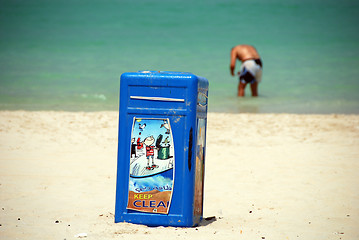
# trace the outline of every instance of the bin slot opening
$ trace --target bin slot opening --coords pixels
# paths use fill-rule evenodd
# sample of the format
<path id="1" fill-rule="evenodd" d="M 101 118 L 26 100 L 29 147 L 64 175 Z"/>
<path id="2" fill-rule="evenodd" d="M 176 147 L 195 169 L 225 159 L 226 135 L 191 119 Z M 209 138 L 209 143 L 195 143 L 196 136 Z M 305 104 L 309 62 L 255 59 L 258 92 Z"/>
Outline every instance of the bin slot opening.
<path id="1" fill-rule="evenodd" d="M 183 99 L 171 98 L 157 97 L 153 97 L 137 96 L 130 96 L 130 99 L 144 100 L 157 101 L 163 101 L 180 102 L 185 102 L 185 100 Z"/>

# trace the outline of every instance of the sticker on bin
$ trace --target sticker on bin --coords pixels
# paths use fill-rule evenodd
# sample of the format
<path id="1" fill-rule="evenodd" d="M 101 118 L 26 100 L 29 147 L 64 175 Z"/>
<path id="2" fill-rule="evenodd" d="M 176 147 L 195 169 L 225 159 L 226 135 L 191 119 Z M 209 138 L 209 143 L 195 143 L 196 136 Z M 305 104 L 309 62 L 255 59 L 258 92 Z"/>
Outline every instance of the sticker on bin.
<path id="1" fill-rule="evenodd" d="M 134 118 L 133 120 L 131 135 L 130 167 L 128 200 L 127 209 L 145 212 L 168 214 L 171 201 L 174 182 L 174 147 L 169 118 Z"/>

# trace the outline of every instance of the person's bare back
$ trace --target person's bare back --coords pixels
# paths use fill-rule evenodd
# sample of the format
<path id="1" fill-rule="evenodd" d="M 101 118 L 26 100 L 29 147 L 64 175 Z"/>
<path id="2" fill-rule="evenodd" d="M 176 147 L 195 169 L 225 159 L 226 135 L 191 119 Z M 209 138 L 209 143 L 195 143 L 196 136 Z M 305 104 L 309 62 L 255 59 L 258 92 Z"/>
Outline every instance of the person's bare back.
<path id="1" fill-rule="evenodd" d="M 231 51 L 231 60 L 230 67 L 232 76 L 234 76 L 234 72 L 236 59 L 237 59 L 243 62 L 250 59 L 260 59 L 260 57 L 257 51 L 253 46 L 249 45 L 238 45 L 234 47 L 233 47 Z"/>

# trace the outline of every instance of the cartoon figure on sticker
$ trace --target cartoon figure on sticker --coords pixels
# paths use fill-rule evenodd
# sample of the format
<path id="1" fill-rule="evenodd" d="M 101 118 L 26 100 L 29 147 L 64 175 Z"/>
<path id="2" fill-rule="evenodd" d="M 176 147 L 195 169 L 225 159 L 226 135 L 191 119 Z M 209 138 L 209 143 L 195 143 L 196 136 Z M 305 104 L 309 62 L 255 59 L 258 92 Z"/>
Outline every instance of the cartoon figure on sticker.
<path id="1" fill-rule="evenodd" d="M 146 126 L 146 123 L 142 124 L 144 125 L 140 124 L 139 123 L 139 128 L 142 132 Z"/>
<path id="2" fill-rule="evenodd" d="M 142 149 L 143 145 L 142 141 L 141 143 L 141 137 L 140 139 L 141 132 L 139 132 L 139 135 L 137 139 L 137 149 Z"/>
<path id="3" fill-rule="evenodd" d="M 131 159 L 134 154 L 135 156 L 136 158 L 136 147 L 137 145 L 135 143 L 135 138 L 132 138 L 131 141 Z"/>
<path id="4" fill-rule="evenodd" d="M 146 147 L 146 152 L 147 164 L 146 169 L 149 170 L 153 170 L 153 169 L 158 167 L 159 166 L 154 163 L 154 152 L 155 146 L 153 146 L 153 144 L 155 141 L 154 137 L 152 136 L 145 138 L 143 142 Z M 150 167 L 150 159 L 152 159 L 152 164 Z"/>
<path id="5" fill-rule="evenodd" d="M 163 122 L 163 124 L 161 124 L 161 129 L 163 126 L 166 130 L 166 134 L 170 134 L 170 130 L 169 132 L 170 128 L 169 125 L 165 119 Z"/>
<path id="6" fill-rule="evenodd" d="M 174 164 L 174 150 L 173 141 L 169 119 L 141 119 L 135 118 L 132 129 L 131 142 L 130 171 L 130 177 L 144 177 L 153 175 L 172 169 Z"/>

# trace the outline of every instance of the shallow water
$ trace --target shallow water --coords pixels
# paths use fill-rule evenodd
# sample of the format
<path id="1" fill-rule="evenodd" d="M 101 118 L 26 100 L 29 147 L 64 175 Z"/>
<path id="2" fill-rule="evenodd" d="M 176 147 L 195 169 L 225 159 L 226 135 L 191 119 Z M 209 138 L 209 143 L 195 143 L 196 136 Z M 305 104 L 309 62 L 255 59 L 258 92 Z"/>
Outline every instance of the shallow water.
<path id="1" fill-rule="evenodd" d="M 34 1 L 3 1 L 0 16 L 0 109 L 55 110 L 88 111 L 118 109 L 119 78 L 122 73 L 141 70 L 158 70 L 191 72 L 207 78 L 210 83 L 209 110 L 222 112 L 295 113 L 359 113 L 359 83 L 358 79 L 359 53 L 359 33 L 355 24 L 359 22 L 359 3 L 352 1 L 299 1 L 289 0 L 224 1 L 220 0 L 200 1 L 143 1 L 90 0 L 48 1 L 32 0 Z M 251 98 L 248 88 L 246 98 L 236 98 L 238 80 L 229 74 L 229 52 L 234 45 L 243 43 L 253 44 L 262 56 L 264 65 L 262 82 L 259 86 L 259 98 Z"/>

